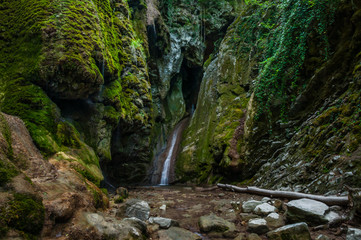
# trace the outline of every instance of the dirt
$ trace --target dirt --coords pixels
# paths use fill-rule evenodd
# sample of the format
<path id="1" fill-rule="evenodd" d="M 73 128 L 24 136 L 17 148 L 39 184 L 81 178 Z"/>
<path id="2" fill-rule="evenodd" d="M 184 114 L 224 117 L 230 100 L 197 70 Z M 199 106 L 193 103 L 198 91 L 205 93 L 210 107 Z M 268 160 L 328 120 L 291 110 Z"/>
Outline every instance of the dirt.
<path id="1" fill-rule="evenodd" d="M 198 234 L 205 240 L 211 239 L 213 240 L 224 239 L 222 238 L 213 238 L 205 233 L 201 233 L 198 224 L 199 217 L 213 213 L 231 222 L 235 223 L 236 227 L 239 232 L 248 234 L 246 230 L 247 226 L 246 222 L 242 222 L 240 215 L 240 203 L 251 199 L 258 200 L 262 200 L 261 196 L 247 194 L 243 194 L 216 189 L 209 191 L 203 191 L 204 189 L 197 187 L 170 186 L 172 187 L 140 187 L 131 189 L 129 198 L 136 198 L 144 200 L 148 202 L 151 208 L 151 216 L 156 217 L 163 217 L 172 219 L 177 221 L 181 227 Z M 346 234 L 341 227 L 336 228 L 316 230 L 314 228 L 310 228 L 312 239 L 316 239 L 321 233 L 327 236 L 331 239 L 337 240 L 346 239 Z M 159 239 L 156 229 L 151 234 L 150 239 Z M 166 205 L 166 211 L 160 209 L 161 205 Z M 261 239 L 267 239 L 266 235 L 262 235 Z"/>

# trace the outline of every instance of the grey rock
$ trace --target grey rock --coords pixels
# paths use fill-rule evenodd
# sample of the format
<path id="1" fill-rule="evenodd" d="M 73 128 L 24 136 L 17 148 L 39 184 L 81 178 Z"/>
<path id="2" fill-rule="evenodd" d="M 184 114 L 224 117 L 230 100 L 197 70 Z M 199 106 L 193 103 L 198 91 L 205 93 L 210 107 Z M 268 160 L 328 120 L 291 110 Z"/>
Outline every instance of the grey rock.
<path id="1" fill-rule="evenodd" d="M 299 223 L 288 225 L 285 226 L 272 231 L 268 233 L 267 232 L 267 237 L 271 240 L 289 240 L 293 239 L 302 240 L 311 240 L 310 232 L 309 231 L 308 226 L 307 224 L 303 222 L 304 223 Z"/>
<path id="2" fill-rule="evenodd" d="M 347 233 L 346 240 L 360 240 L 361 238 L 361 229 L 351 228 L 349 228 Z"/>
<path id="3" fill-rule="evenodd" d="M 327 223 L 328 221 L 325 216 L 326 211 L 330 208 L 325 204 L 321 202 L 309 199 L 304 198 L 302 199 L 290 201 L 287 205 L 288 208 L 287 213 L 287 219 L 291 222 L 306 222 L 306 223 L 311 225 L 312 226 L 316 226 L 318 225 Z"/>
<path id="4" fill-rule="evenodd" d="M 95 213 L 89 213 L 84 216 L 89 224 L 90 225 L 96 228 L 98 232 L 102 235 L 102 238 L 107 239 L 121 240 L 130 239 L 143 239 L 143 236 L 146 235 L 146 227 L 145 223 L 136 218 L 126 219 L 119 221 L 115 219 L 111 218 L 106 218 L 99 214 Z"/>
<path id="5" fill-rule="evenodd" d="M 326 220 L 328 221 L 331 226 L 335 226 L 342 223 L 343 219 L 337 212 L 331 211 L 329 212 L 325 215 Z"/>
<path id="6" fill-rule="evenodd" d="M 230 237 L 235 237 L 237 236 L 236 229 L 234 224 L 219 217 L 213 214 L 209 215 L 200 217 L 199 222 L 200 230 L 203 232 L 215 232 L 222 233 L 224 237 L 225 236 Z"/>
<path id="7" fill-rule="evenodd" d="M 267 203 L 271 201 L 271 198 L 267 197 L 263 197 L 265 198 L 261 198 L 263 199 L 261 200 L 263 203 Z"/>
<path id="8" fill-rule="evenodd" d="M 271 229 L 275 229 L 285 225 L 285 223 L 283 219 L 283 217 L 276 213 L 270 213 L 265 219 L 267 222 L 268 227 Z"/>
<path id="9" fill-rule="evenodd" d="M 183 239 L 192 240 L 201 240 L 202 238 L 196 234 L 189 231 L 188 230 L 177 227 L 172 227 L 167 230 L 158 231 L 159 239 L 166 240 L 179 240 Z"/>
<path id="10" fill-rule="evenodd" d="M 133 217 L 131 218 L 126 218 L 122 220 L 122 223 L 126 223 L 138 229 L 142 232 L 145 233 L 147 230 L 147 226 L 145 222 L 137 218 Z"/>
<path id="11" fill-rule="evenodd" d="M 242 205 L 242 212 L 246 213 L 250 213 L 254 211 L 253 210 L 259 205 L 263 203 L 261 201 L 251 200 L 250 200 L 245 202 Z"/>
<path id="12" fill-rule="evenodd" d="M 269 231 L 269 229 L 267 225 L 267 221 L 265 219 L 259 218 L 257 219 L 252 219 L 248 222 L 248 226 L 247 231 L 252 233 L 263 234 Z"/>
<path id="13" fill-rule="evenodd" d="M 267 203 L 263 203 L 259 205 L 254 209 L 254 213 L 261 215 L 267 215 L 271 213 L 276 211 L 277 209 L 273 206 Z"/>
<path id="14" fill-rule="evenodd" d="M 158 224 L 160 228 L 167 229 L 171 227 L 172 226 L 179 226 L 179 223 L 173 220 L 168 218 L 156 217 L 151 217 L 150 219 L 149 217 L 149 222 L 152 223 Z"/>
<path id="15" fill-rule="evenodd" d="M 144 201 L 136 199 L 131 199 L 126 202 L 126 216 L 129 217 L 135 217 L 143 221 L 144 221 L 148 220 L 150 213 L 150 208 L 148 203 Z"/>

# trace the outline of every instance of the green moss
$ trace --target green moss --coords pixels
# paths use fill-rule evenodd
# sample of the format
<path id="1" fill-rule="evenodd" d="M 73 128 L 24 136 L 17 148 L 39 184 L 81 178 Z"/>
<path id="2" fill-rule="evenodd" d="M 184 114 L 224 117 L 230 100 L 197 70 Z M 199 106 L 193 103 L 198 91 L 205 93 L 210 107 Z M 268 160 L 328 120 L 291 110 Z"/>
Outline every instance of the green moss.
<path id="1" fill-rule="evenodd" d="M 57 127 L 57 137 L 59 140 L 61 144 L 68 147 L 79 148 L 81 144 L 81 142 L 79 138 L 79 134 L 75 128 L 74 126 L 67 122 L 60 122 Z"/>
<path id="2" fill-rule="evenodd" d="M 93 183 L 97 186 L 98 186 L 99 188 L 100 184 L 101 179 L 100 179 L 95 176 L 87 169 L 83 167 L 77 166 L 76 166 L 73 168 L 85 178 L 92 182 Z"/>
<path id="3" fill-rule="evenodd" d="M 104 205 L 102 193 L 97 191 L 98 190 L 92 189 L 91 190 L 93 196 L 94 206 L 97 208 L 102 208 Z"/>
<path id="4" fill-rule="evenodd" d="M 19 174 L 19 172 L 14 166 L 9 163 L 5 162 L 7 161 L 2 160 L 1 162 L 0 160 L 0 187 L 3 186 L 11 180 L 11 179 Z"/>
<path id="5" fill-rule="evenodd" d="M 124 198 L 122 196 L 118 196 L 120 197 L 116 197 L 114 200 L 114 204 L 115 203 L 119 204 L 117 203 L 123 203 L 124 202 Z"/>
<path id="6" fill-rule="evenodd" d="M 26 233 L 26 234 L 37 235 L 39 234 L 43 227 L 44 217 L 44 207 L 41 201 L 34 198 L 34 197 L 22 194 L 14 193 L 14 199 L 10 201 L 1 209 L 0 216 L 0 221 L 7 226 Z"/>

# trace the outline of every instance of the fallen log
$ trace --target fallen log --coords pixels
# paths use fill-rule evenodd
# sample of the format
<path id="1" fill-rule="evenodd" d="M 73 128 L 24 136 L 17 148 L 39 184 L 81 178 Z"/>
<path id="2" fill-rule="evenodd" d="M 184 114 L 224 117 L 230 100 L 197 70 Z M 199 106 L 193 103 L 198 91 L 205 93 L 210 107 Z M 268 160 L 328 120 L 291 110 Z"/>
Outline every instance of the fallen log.
<path id="1" fill-rule="evenodd" d="M 258 188 L 256 187 L 244 187 L 244 188 L 226 184 L 217 184 L 217 187 L 224 189 L 231 190 L 236 192 L 253 194 L 270 197 L 273 198 L 278 198 L 297 199 L 306 198 L 316 200 L 324 203 L 331 206 L 332 205 L 340 205 L 342 206 L 349 205 L 349 200 L 347 196 L 326 196 L 310 194 L 288 191 L 278 191 Z"/>

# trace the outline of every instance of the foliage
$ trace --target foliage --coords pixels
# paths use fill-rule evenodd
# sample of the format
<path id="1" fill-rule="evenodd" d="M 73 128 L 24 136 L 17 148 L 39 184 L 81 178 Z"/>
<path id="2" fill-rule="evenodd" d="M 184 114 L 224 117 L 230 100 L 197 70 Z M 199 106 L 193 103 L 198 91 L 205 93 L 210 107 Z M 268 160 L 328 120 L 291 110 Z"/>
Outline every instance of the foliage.
<path id="1" fill-rule="evenodd" d="M 317 1 L 295 0 L 283 0 L 278 2 L 270 1 L 247 0 L 247 4 L 253 4 L 258 10 L 251 16 L 246 17 L 245 21 L 240 26 L 240 40 L 254 42 L 264 53 L 263 59 L 260 63 L 260 73 L 255 88 L 255 95 L 258 102 L 258 117 L 264 113 L 270 116 L 270 109 L 272 104 L 276 101 L 281 101 L 281 118 L 285 120 L 287 117 L 287 107 L 291 102 L 295 100 L 297 93 L 303 85 L 305 80 L 302 79 L 302 70 L 305 59 L 308 53 L 308 42 L 311 37 L 322 40 L 322 46 L 320 46 L 324 61 L 329 57 L 329 49 L 327 35 L 327 30 L 333 22 L 334 16 L 337 6 L 338 0 L 321 0 Z M 254 30 L 261 26 L 261 32 L 255 35 Z M 251 49 L 245 49 L 246 52 Z"/>

